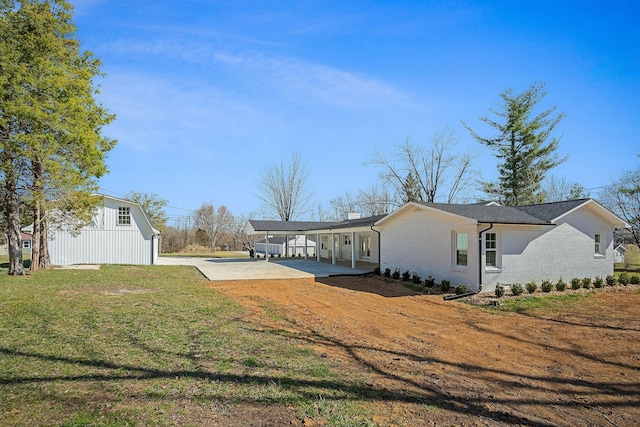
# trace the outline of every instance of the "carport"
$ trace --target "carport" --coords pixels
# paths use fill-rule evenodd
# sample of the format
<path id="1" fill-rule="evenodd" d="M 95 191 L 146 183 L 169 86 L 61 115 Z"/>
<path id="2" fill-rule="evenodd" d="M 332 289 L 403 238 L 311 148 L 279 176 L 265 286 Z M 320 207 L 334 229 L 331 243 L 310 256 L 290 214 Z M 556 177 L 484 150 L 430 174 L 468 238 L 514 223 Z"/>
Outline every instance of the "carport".
<path id="1" fill-rule="evenodd" d="M 308 261 L 309 257 L 307 251 L 307 236 L 311 235 L 315 237 L 315 256 L 316 262 L 321 263 L 324 259 L 334 265 L 342 263 L 351 263 L 351 269 L 368 268 L 372 265 L 379 266 L 380 243 L 380 235 L 373 225 L 385 215 L 362 218 L 356 216 L 340 222 L 281 221 L 259 220 L 248 220 L 244 230 L 247 235 L 260 236 L 266 240 L 266 247 L 269 248 L 269 238 L 276 236 L 305 236 L 304 253 L 304 259 Z M 270 257 L 268 251 L 264 257 L 268 261 Z"/>

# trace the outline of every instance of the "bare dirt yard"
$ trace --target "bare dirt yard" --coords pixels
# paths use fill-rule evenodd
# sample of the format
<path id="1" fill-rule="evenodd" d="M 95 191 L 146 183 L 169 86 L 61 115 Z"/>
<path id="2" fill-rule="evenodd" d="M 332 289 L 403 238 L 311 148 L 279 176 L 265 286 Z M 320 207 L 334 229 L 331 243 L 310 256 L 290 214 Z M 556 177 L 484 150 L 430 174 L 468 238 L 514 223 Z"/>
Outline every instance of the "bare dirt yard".
<path id="1" fill-rule="evenodd" d="M 455 301 L 443 301 L 442 297 L 419 294 L 397 283 L 387 283 L 375 277 L 338 277 L 313 280 L 219 282 L 211 285 L 244 306 L 251 322 L 266 330 L 281 331 L 312 345 L 317 352 L 326 356 L 329 364 L 349 376 L 359 379 L 372 391 L 361 399 L 375 413 L 374 420 L 378 425 L 428 426 L 433 425 L 480 426 L 491 425 L 558 426 L 640 426 L 640 296 L 637 291 L 622 287 L 600 290 L 593 295 L 549 309 L 518 313 L 484 309 Z M 293 419 L 287 425 L 322 425 L 322 421 L 305 421 Z M 263 418 L 263 425 L 276 425 Z"/>

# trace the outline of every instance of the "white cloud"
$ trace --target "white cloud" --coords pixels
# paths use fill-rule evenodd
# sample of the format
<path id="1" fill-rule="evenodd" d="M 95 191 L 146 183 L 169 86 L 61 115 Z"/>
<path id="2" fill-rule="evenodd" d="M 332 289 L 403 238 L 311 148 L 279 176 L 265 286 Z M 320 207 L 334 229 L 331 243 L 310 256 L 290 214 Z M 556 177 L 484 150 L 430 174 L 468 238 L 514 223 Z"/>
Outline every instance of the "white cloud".
<path id="1" fill-rule="evenodd" d="M 182 61 L 187 69 L 191 67 L 203 67 L 217 74 L 221 73 L 236 80 L 240 79 L 249 89 L 259 83 L 261 92 L 268 92 L 277 97 L 285 97 L 288 102 L 300 102 L 306 104 L 310 102 L 319 102 L 342 108 L 366 108 L 387 106 L 391 104 L 410 104 L 408 96 L 390 85 L 378 79 L 360 74 L 339 69 L 328 65 L 306 61 L 290 57 L 252 51 L 242 52 L 221 47 L 216 42 L 210 43 L 175 38 L 171 40 L 135 41 L 121 40 L 104 47 L 103 51 L 108 50 L 119 55 L 140 57 L 145 55 L 155 61 Z"/>

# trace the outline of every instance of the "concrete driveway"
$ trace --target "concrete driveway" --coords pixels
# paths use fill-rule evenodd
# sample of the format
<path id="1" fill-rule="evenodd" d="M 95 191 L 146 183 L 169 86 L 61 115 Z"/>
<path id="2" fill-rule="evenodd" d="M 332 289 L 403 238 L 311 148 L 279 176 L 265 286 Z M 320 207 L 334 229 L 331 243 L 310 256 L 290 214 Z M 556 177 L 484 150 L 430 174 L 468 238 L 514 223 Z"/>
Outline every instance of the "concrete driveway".
<path id="1" fill-rule="evenodd" d="M 373 272 L 373 267 L 369 270 L 360 268 L 356 269 L 339 265 L 302 259 L 270 260 L 271 261 L 243 258 L 238 259 L 230 258 L 226 259 L 216 258 L 176 257 L 159 257 L 157 265 L 187 265 L 196 267 L 205 277 L 212 281 L 243 280 L 270 279 L 287 279 L 304 278 L 325 277 L 345 275 L 359 275 Z"/>

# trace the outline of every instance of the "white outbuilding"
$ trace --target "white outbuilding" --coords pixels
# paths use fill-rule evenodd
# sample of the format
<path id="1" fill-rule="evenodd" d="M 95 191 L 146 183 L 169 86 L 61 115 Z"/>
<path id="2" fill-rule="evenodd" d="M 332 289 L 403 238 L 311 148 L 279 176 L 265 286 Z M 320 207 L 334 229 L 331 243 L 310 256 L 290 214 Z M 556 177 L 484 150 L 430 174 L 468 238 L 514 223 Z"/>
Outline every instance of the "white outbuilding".
<path id="1" fill-rule="evenodd" d="M 91 264 L 128 264 L 145 265 L 156 264 L 158 255 L 160 231 L 154 228 L 149 218 L 138 203 L 105 195 L 95 195 L 101 199 L 93 210 L 92 222 L 76 230 L 70 230 L 66 227 L 51 227 L 48 234 L 48 245 L 51 262 L 54 265 Z"/>

